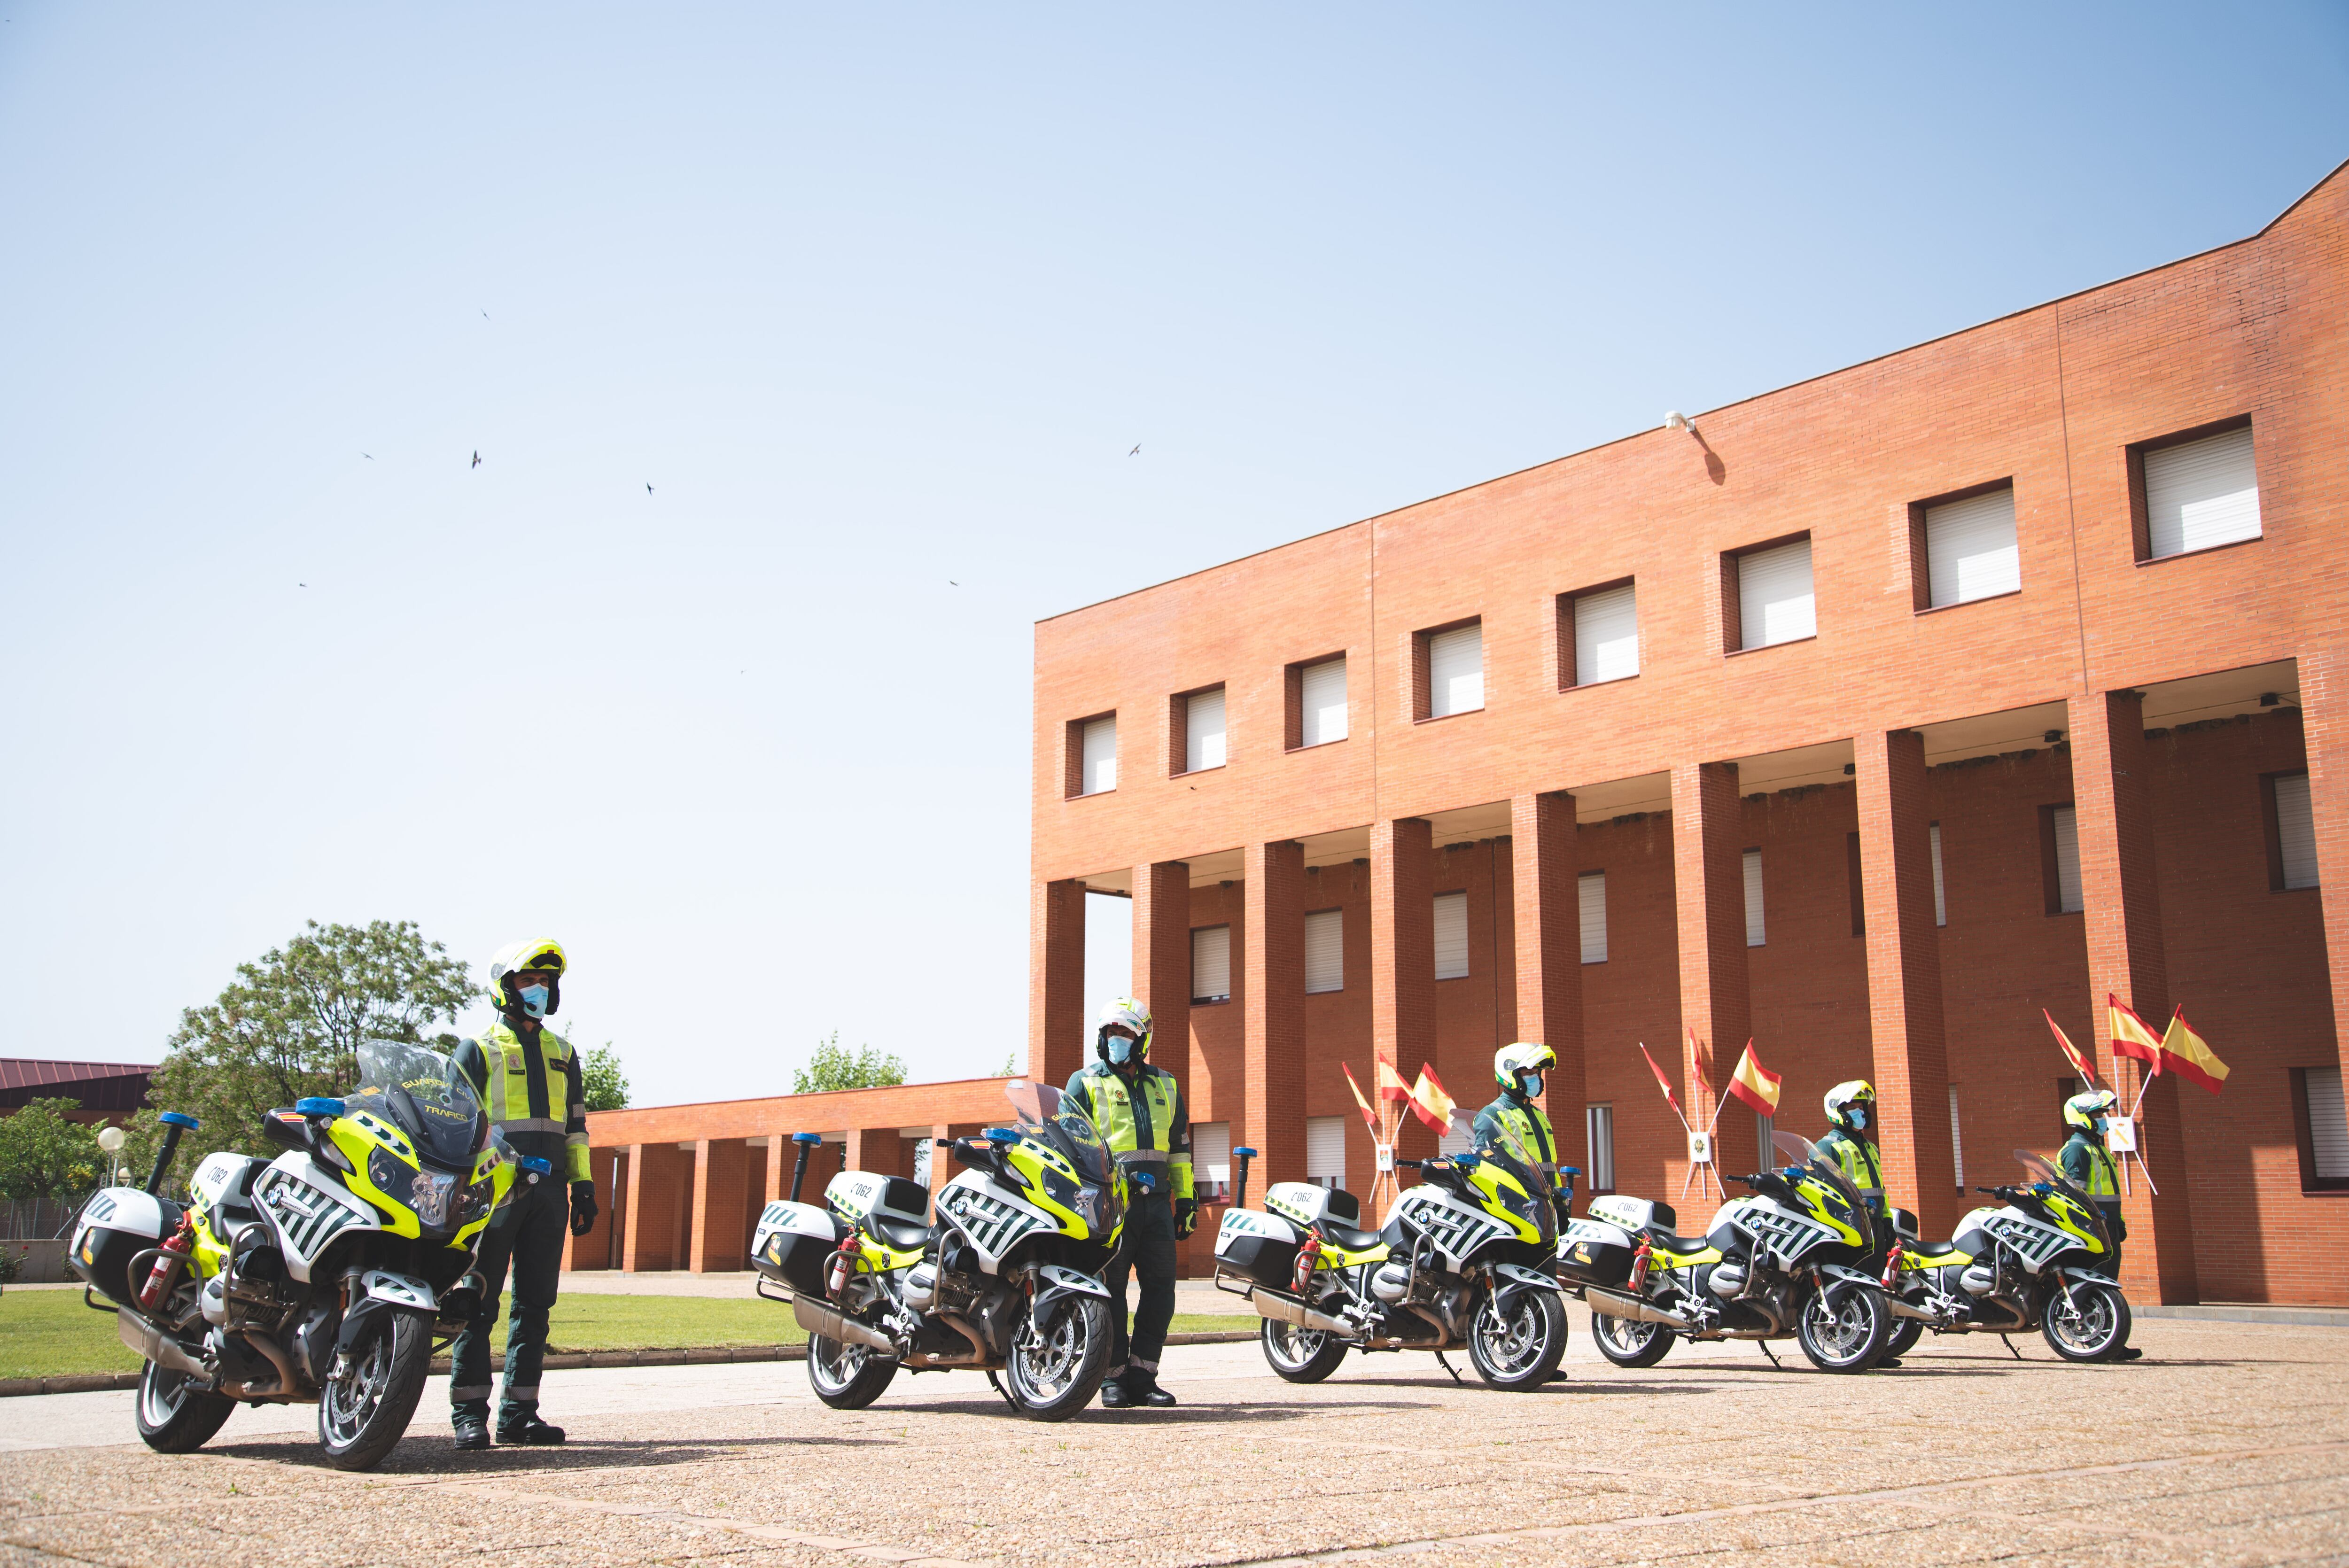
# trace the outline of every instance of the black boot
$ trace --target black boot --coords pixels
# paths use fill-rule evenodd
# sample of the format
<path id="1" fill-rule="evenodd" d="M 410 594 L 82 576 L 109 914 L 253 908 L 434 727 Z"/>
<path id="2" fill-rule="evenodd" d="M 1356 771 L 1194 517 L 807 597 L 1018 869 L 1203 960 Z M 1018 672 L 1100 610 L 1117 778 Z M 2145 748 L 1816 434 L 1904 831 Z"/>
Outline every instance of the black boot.
<path id="1" fill-rule="evenodd" d="M 516 1420 L 502 1420 L 497 1430 L 497 1439 L 500 1444 L 511 1446 L 533 1446 L 560 1445 L 565 1441 L 565 1434 L 563 1429 L 544 1423 L 533 1410 Z"/>
<path id="2" fill-rule="evenodd" d="M 1178 1403 L 1174 1396 L 1156 1384 L 1154 1374 L 1138 1369 L 1130 1369 L 1124 1382 L 1124 1401 L 1129 1405 L 1157 1408 L 1171 1408 Z"/>
<path id="3" fill-rule="evenodd" d="M 1127 1407 L 1130 1402 L 1123 1374 L 1104 1377 L 1100 1391 L 1102 1403 L 1105 1408 L 1122 1408 Z"/>
<path id="4" fill-rule="evenodd" d="M 2113 1359 L 2120 1362 L 2134 1361 L 2141 1358 L 2144 1354 L 2141 1348 L 2131 1346 L 2125 1346 L 2115 1353 Z"/>
<path id="5" fill-rule="evenodd" d="M 460 1450 L 471 1451 L 488 1449 L 491 1445 L 486 1409 L 460 1407 L 453 1411 L 453 1421 L 455 1447 Z"/>

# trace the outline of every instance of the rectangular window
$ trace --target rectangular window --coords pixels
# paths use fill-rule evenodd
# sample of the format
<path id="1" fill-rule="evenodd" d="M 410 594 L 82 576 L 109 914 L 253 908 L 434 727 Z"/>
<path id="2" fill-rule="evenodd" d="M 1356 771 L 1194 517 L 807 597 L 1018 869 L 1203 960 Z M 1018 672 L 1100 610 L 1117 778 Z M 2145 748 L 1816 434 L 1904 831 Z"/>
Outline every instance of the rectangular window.
<path id="1" fill-rule="evenodd" d="M 1309 912 L 1305 917 L 1304 962 L 1307 994 L 1334 993 L 1344 989 L 1343 912 L 1340 908 Z"/>
<path id="2" fill-rule="evenodd" d="M 1765 944 L 1765 934 L 1762 856 L 1759 849 L 1747 849 L 1744 854 L 1744 895 L 1747 946 L 1753 947 Z"/>
<path id="3" fill-rule="evenodd" d="M 1912 551 L 1920 545 L 1925 576 L 1918 609 L 1942 607 L 2017 592 L 2020 588 L 2019 556 L 2013 489 L 2010 480 L 1989 491 L 1938 503 L 1920 504 L 1913 509 Z"/>
<path id="4" fill-rule="evenodd" d="M 2342 1070 L 2337 1065 L 2290 1069 L 2295 1099 L 2294 1118 L 2300 1150 L 2303 1191 L 2349 1190 L 2349 1110 L 2344 1110 Z"/>
<path id="5" fill-rule="evenodd" d="M 1608 958 L 1606 907 L 1606 878 L 1603 871 L 1580 874 L 1578 881 L 1580 934 L 1580 962 L 1586 965 L 1606 963 Z"/>
<path id="6" fill-rule="evenodd" d="M 1181 754 L 1184 772 L 1195 772 L 1226 766 L 1226 690 L 1220 686 L 1175 699 L 1180 707 L 1184 732 Z"/>
<path id="7" fill-rule="evenodd" d="M 1481 621 L 1424 634 L 1421 638 L 1426 670 L 1422 717 L 1440 717 L 1481 709 L 1485 705 Z"/>
<path id="8" fill-rule="evenodd" d="M 1929 825 L 1929 833 L 1936 920 L 1937 926 L 1945 926 L 1947 923 L 1943 874 L 1941 835 L 1940 824 L 1934 822 Z"/>
<path id="9" fill-rule="evenodd" d="M 1332 1189 L 1343 1188 L 1346 1173 L 1345 1147 L 1345 1118 L 1341 1116 L 1307 1118 L 1307 1180 Z"/>
<path id="10" fill-rule="evenodd" d="M 1192 930 L 1192 1002 L 1201 1004 L 1223 1002 L 1230 1000 L 1231 954 L 1230 928 L 1228 924 Z"/>
<path id="11" fill-rule="evenodd" d="M 1078 739 L 1079 770 L 1075 795 L 1092 795 L 1114 790 L 1117 781 L 1117 717 L 1112 714 L 1081 722 Z"/>
<path id="12" fill-rule="evenodd" d="M 1466 892 L 1461 891 L 1435 895 L 1433 902 L 1434 977 L 1438 980 L 1465 977 L 1470 974 Z"/>
<path id="13" fill-rule="evenodd" d="M 1192 1123 L 1191 1137 L 1195 1192 L 1201 1201 L 1226 1201 L 1229 1196 L 1231 1178 L 1231 1138 L 1229 1122 Z"/>
<path id="14" fill-rule="evenodd" d="M 1949 1099 L 1953 1161 L 1957 1189 L 1963 1192 L 1965 1185 L 1961 1135 L 1957 1086 L 1951 1085 L 1949 1088 Z"/>
<path id="15" fill-rule="evenodd" d="M 1811 539 L 1806 535 L 1797 540 L 1733 556 L 1734 593 L 1731 602 L 1736 624 L 1732 646 L 1744 651 L 1816 636 L 1816 630 Z"/>
<path id="16" fill-rule="evenodd" d="M 2143 448 L 2136 452 L 2143 511 L 2142 558 L 2158 559 L 2260 537 L 2262 532 L 2251 428 L 2246 423 L 2213 435 L 2164 446 Z"/>
<path id="17" fill-rule="evenodd" d="M 1861 856 L 1860 835 L 1855 830 L 1847 834 L 1847 899 L 1849 906 L 1850 934 L 1855 937 L 1865 937 L 1864 881 Z"/>
<path id="18" fill-rule="evenodd" d="M 1347 661 L 1342 655 L 1302 666 L 1299 672 L 1299 733 L 1297 746 L 1313 747 L 1346 738 L 1349 732 L 1348 713 Z"/>
<path id="19" fill-rule="evenodd" d="M 2269 779 L 2275 827 L 2271 854 L 2271 885 L 2277 890 L 2313 888 L 2319 885 L 2315 839 L 2308 774 L 2274 775 Z"/>
<path id="20" fill-rule="evenodd" d="M 2048 914 L 2080 913 L 2084 907 L 2075 810 L 2072 804 L 2042 808 L 2043 833 L 2043 872 L 2044 876 Z"/>
<path id="21" fill-rule="evenodd" d="M 1640 670 L 1640 650 L 1635 585 L 1629 582 L 1562 597 L 1561 652 L 1570 656 L 1570 665 L 1561 669 L 1561 688 L 1594 685 L 1636 676 Z"/>
<path id="22" fill-rule="evenodd" d="M 1611 1103 L 1597 1103 L 1586 1107 L 1586 1122 L 1589 1168 L 1588 1185 L 1593 1193 L 1615 1191 L 1614 1148 Z"/>

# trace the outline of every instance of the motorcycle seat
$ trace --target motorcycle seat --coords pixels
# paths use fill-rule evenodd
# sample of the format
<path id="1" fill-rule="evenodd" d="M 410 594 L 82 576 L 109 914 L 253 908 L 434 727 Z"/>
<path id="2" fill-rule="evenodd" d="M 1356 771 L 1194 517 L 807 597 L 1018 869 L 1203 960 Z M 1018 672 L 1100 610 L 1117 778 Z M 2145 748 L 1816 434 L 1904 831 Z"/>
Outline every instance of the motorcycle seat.
<path id="1" fill-rule="evenodd" d="M 1646 1233 L 1652 1249 L 1669 1251 L 1678 1253 L 1685 1253 L 1702 1249 L 1706 1243 L 1702 1237 L 1684 1237 L 1659 1226 L 1650 1226 Z"/>
<path id="2" fill-rule="evenodd" d="M 1960 1261 L 1970 1261 L 1970 1254 L 1962 1254 L 1953 1243 L 1905 1243 L 1905 1251 L 1927 1260 L 1951 1258 Z"/>
<path id="3" fill-rule="evenodd" d="M 1326 1239 L 1336 1245 L 1350 1252 L 1366 1250 L 1381 1243 L 1383 1238 L 1380 1231 L 1356 1229 L 1324 1219 L 1319 1227 Z"/>
<path id="4" fill-rule="evenodd" d="M 880 1214 L 871 1214 L 866 1218 L 873 1233 L 885 1245 L 902 1251 L 926 1246 L 929 1234 L 929 1227 L 924 1222 L 902 1221 Z"/>

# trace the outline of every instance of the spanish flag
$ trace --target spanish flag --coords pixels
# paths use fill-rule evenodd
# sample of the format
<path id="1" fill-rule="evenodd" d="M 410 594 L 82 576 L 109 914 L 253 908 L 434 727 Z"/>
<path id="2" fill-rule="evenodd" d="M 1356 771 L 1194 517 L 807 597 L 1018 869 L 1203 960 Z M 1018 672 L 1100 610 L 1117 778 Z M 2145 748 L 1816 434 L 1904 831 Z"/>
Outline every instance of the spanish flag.
<path id="1" fill-rule="evenodd" d="M 1759 1062 L 1750 1039 L 1727 1086 L 1729 1091 L 1764 1117 L 1774 1116 L 1781 1095 L 1782 1077 L 1764 1068 Z"/>
<path id="2" fill-rule="evenodd" d="M 1411 1099 L 1411 1089 L 1400 1077 L 1393 1065 L 1383 1057 L 1376 1057 L 1375 1061 L 1375 1087 L 1380 1099 L 1389 1101 L 1406 1102 Z"/>
<path id="3" fill-rule="evenodd" d="M 2098 1087 L 2098 1079 L 2093 1062 L 2072 1043 L 2046 1009 L 2043 1008 L 2043 1016 L 2048 1023 L 2064 1054 L 2086 1088 L 2093 1089 Z"/>
<path id="4" fill-rule="evenodd" d="M 2139 1016 L 2108 992 L 2107 1004 L 2110 1044 L 2116 1055 L 2147 1062 L 2153 1076 L 2162 1071 L 2162 1041 Z"/>
<path id="5" fill-rule="evenodd" d="M 1642 1041 L 1639 1047 L 1655 1077 L 1668 1101 L 1685 1123 L 1685 1118 L 1671 1080 L 1656 1062 Z"/>
<path id="6" fill-rule="evenodd" d="M 1374 1142 L 1378 1140 L 1381 1129 L 1377 1117 L 1351 1073 L 1350 1065 L 1341 1061 L 1341 1067 L 1353 1096 L 1373 1138 Z"/>
<path id="7" fill-rule="evenodd" d="M 1448 1129 L 1456 1104 L 1444 1089 L 1430 1066 L 1423 1064 L 1416 1083 L 1409 1092 L 1409 1103 L 1412 1109 L 1426 1125 L 1441 1133 Z"/>
<path id="8" fill-rule="evenodd" d="M 2215 1094 L 2220 1091 L 2230 1069 L 2212 1052 L 2207 1042 L 2188 1026 L 2180 1006 L 2177 1009 L 2158 1047 L 2171 1068 Z"/>

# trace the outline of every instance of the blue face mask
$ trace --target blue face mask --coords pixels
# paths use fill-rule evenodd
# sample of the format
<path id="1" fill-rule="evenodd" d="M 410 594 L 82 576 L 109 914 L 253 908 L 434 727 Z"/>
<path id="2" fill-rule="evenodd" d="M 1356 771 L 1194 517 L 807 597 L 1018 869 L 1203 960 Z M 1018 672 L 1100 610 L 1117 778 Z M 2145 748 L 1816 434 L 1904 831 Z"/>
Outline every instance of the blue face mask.
<path id="1" fill-rule="evenodd" d="M 2104 1116 L 2099 1116 L 2093 1119 L 2092 1126 L 2094 1130 L 2100 1135 L 2107 1131 L 2109 1124 L 2109 1119 Z"/>
<path id="2" fill-rule="evenodd" d="M 1868 1113 L 1865 1108 L 1855 1106 L 1848 1110 L 1847 1116 L 1854 1130 L 1864 1130 L 1868 1125 Z"/>
<path id="3" fill-rule="evenodd" d="M 533 1019 L 544 1017 L 550 995 L 549 987 L 538 985 L 523 986 L 519 993 L 524 1013 Z"/>
<path id="4" fill-rule="evenodd" d="M 1108 1037 L 1107 1047 L 1109 1060 L 1114 1065 L 1125 1065 L 1131 1058 L 1135 1041 L 1124 1036 L 1112 1035 Z"/>
<path id="5" fill-rule="evenodd" d="M 1530 1099 L 1537 1098 L 1542 1093 L 1543 1080 L 1540 1073 L 1520 1073 L 1519 1078 L 1520 1089 L 1524 1098 Z"/>

